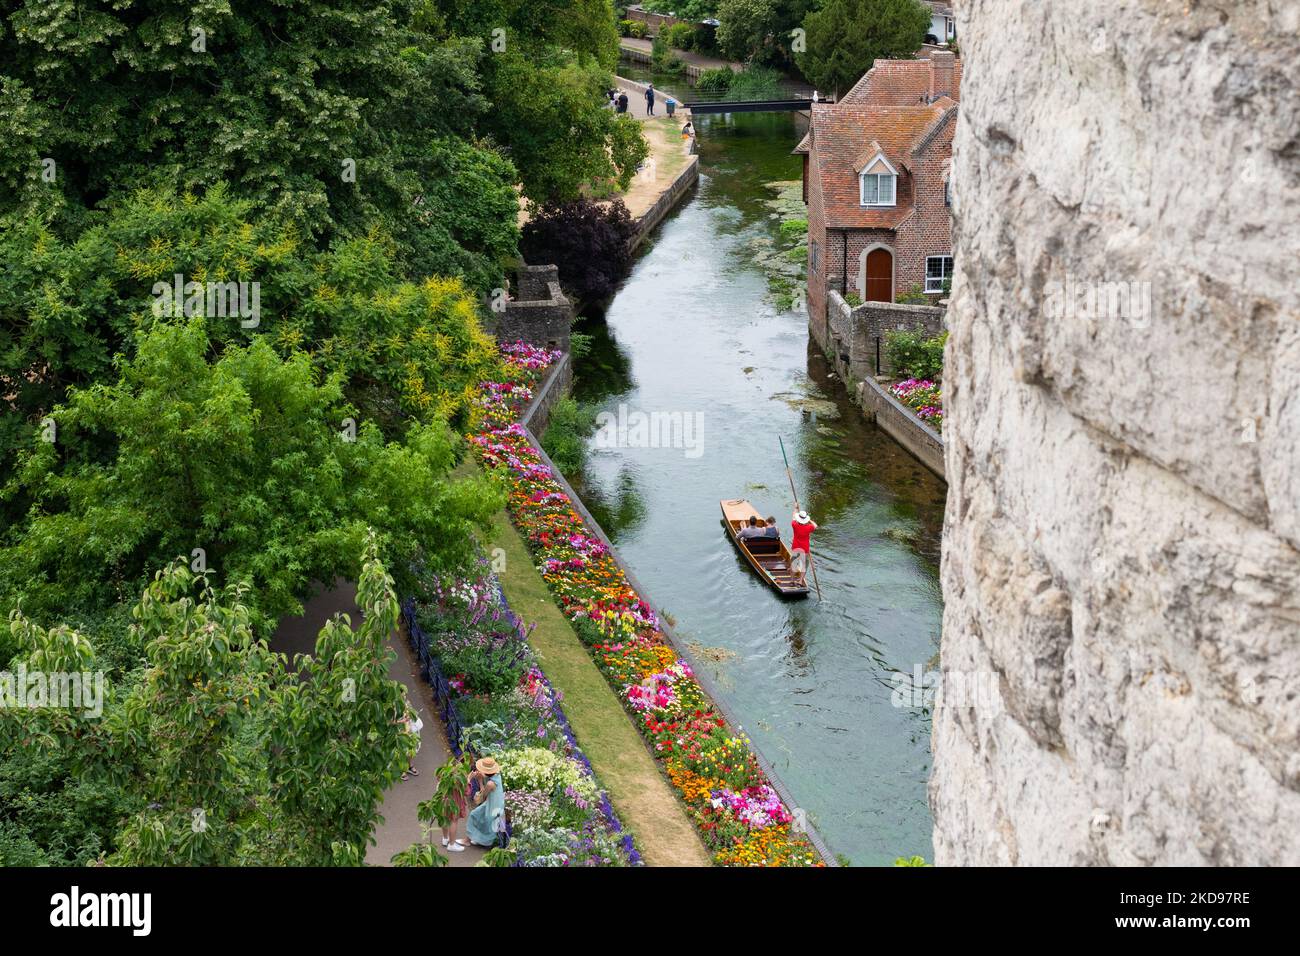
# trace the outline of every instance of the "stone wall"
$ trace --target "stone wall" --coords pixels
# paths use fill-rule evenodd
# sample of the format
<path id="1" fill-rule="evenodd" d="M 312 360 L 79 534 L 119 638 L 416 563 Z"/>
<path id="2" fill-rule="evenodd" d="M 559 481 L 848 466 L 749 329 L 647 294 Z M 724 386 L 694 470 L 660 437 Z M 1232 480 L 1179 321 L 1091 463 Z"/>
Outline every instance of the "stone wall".
<path id="1" fill-rule="evenodd" d="M 573 364 L 570 354 L 566 352 L 558 361 L 553 364 L 537 387 L 534 398 L 525 411 L 520 423 L 537 437 L 543 435 L 548 427 L 550 415 L 555 405 L 569 394 L 573 380 Z"/>
<path id="2" fill-rule="evenodd" d="M 825 321 L 819 321 L 816 315 L 810 315 L 810 333 L 823 352 L 835 365 L 838 374 L 850 383 L 850 393 L 859 381 L 877 374 L 890 374 L 894 372 L 888 361 L 884 346 L 884 336 L 887 331 L 921 329 L 933 335 L 943 331 L 945 310 L 941 307 L 872 302 L 852 307 L 834 289 L 827 292 Z M 880 369 L 876 367 L 877 343 L 879 343 Z"/>
<path id="3" fill-rule="evenodd" d="M 957 7 L 965 73 L 954 160 L 956 265 L 945 380 L 948 498 L 942 578 L 946 601 L 930 795 L 939 864 L 1300 864 L 1300 318 L 1296 303 L 1300 210 L 1299 5 L 1272 0 L 1217 0 L 1175 5 L 1149 0 L 1062 0 L 1049 4 L 966 0 Z M 1151 309 L 1062 298 L 1061 288 L 1132 281 Z"/>
<path id="4" fill-rule="evenodd" d="M 946 478 L 944 442 L 939 433 L 916 417 L 912 410 L 902 404 L 887 391 L 885 386 L 870 377 L 856 384 L 855 400 L 869 418 L 923 464 L 941 478 Z"/>
<path id="5" fill-rule="evenodd" d="M 677 24 L 691 22 L 671 16 L 655 13 L 633 6 L 626 9 L 626 19 L 643 22 L 647 25 L 648 34 L 653 37 L 658 35 L 665 28 Z"/>
<path id="6" fill-rule="evenodd" d="M 494 325 L 491 330 L 499 342 L 525 341 L 536 346 L 569 350 L 570 331 L 574 316 L 574 308 L 560 289 L 557 266 L 553 265 L 536 266 L 521 264 L 517 272 L 515 294 L 506 304 L 503 313 L 493 313 Z"/>
<path id="7" fill-rule="evenodd" d="M 935 335 L 944 328 L 944 309 L 930 306 L 916 306 L 874 302 L 852 307 L 833 289 L 827 293 L 827 322 L 810 315 L 810 334 L 866 417 L 872 420 L 929 468 L 941 477 L 945 476 L 943 440 L 936 431 L 923 423 L 876 382 L 876 342 L 880 342 L 880 374 L 892 373 L 884 348 L 883 334 L 889 330 L 923 328 Z"/>
<path id="8" fill-rule="evenodd" d="M 628 244 L 632 250 L 637 249 L 657 226 L 681 203 L 688 192 L 699 182 L 699 156 L 693 154 L 694 137 L 688 142 L 683 142 L 682 148 L 692 152 L 685 165 L 668 188 L 662 193 L 651 207 L 638 218 L 635 232 Z"/>

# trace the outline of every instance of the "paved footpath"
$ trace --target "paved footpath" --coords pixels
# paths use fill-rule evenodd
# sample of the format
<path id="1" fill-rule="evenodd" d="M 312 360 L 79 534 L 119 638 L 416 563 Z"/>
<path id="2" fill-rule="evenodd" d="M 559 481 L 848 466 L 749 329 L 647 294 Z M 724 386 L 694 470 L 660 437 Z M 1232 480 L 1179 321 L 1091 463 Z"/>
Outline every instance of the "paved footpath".
<path id="1" fill-rule="evenodd" d="M 531 639 L 549 679 L 565 696 L 565 710 L 577 738 L 624 824 L 631 829 L 647 865 L 708 866 L 712 862 L 683 808 L 612 690 L 551 598 L 523 542 L 504 513 L 497 514 L 491 538 L 494 546 L 504 547 L 515 574 L 506 575 L 502 583 L 513 609 L 525 620 L 538 622 Z M 367 865 L 389 865 L 392 856 L 424 838 L 416 807 L 433 793 L 436 770 L 450 758 L 443 725 L 429 687 L 420 674 L 417 660 L 403 634 L 395 631 L 387 642 L 396 655 L 388 674 L 407 686 L 408 696 L 424 724 L 421 747 L 414 762 L 419 775 L 397 782 L 385 792 L 380 811 L 385 820 L 374 831 L 375 844 L 366 850 Z M 317 632 L 334 613 L 347 613 L 355 626 L 360 617 L 354 584 L 340 580 L 305 603 L 304 616 L 281 620 L 272 642 L 273 649 L 290 655 L 313 652 Z M 435 832 L 436 849 L 455 867 L 474 866 L 485 851 L 471 846 L 461 853 L 445 853 Z"/>
<path id="2" fill-rule="evenodd" d="M 628 114 L 639 120 L 644 121 L 651 118 L 658 119 L 667 117 L 666 100 L 668 94 L 656 88 L 655 111 L 653 118 L 648 114 L 645 96 L 646 84 L 615 76 L 617 87 L 629 97 Z M 673 118 L 679 123 L 683 123 L 690 117 L 690 111 L 683 107 L 679 99 Z"/>
<path id="3" fill-rule="evenodd" d="M 422 742 L 415 761 L 419 775 L 396 783 L 385 792 L 380 811 L 384 818 L 374 833 L 376 844 L 367 848 L 365 861 L 369 865 L 389 865 L 392 856 L 424 838 L 417 814 L 417 805 L 431 796 L 436 783 L 435 771 L 450 759 L 444 727 L 433 700 L 432 691 L 420 674 L 415 656 L 404 636 L 394 631 L 387 642 L 397 656 L 390 666 L 389 677 L 406 684 L 409 700 L 423 721 Z M 356 585 L 339 580 L 332 588 L 322 591 L 306 602 L 304 616 L 281 620 L 273 640 L 273 649 L 290 654 L 313 653 L 317 632 L 334 613 L 347 613 L 355 627 L 361 616 L 356 603 Z M 472 846 L 461 853 L 446 853 L 441 846 L 435 830 L 436 848 L 455 866 L 473 866 L 485 852 Z"/>
<path id="4" fill-rule="evenodd" d="M 674 49 L 673 53 L 685 63 L 690 66 L 706 69 L 729 68 L 736 72 L 744 70 L 744 64 L 711 57 L 694 52 Z M 646 39 L 641 39 L 630 37 L 622 37 L 619 44 L 626 49 L 637 51 L 646 55 L 651 55 L 653 50 L 653 41 Z"/>

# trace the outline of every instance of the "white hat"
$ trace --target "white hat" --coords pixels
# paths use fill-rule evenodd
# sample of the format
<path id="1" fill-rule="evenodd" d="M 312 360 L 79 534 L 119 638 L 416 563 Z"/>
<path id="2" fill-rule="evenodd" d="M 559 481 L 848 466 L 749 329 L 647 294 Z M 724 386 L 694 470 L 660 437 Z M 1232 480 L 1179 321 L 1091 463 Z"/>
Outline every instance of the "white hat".
<path id="1" fill-rule="evenodd" d="M 807 524 L 811 523 L 811 519 L 806 511 L 801 510 L 796 514 L 795 519 L 799 524 Z"/>

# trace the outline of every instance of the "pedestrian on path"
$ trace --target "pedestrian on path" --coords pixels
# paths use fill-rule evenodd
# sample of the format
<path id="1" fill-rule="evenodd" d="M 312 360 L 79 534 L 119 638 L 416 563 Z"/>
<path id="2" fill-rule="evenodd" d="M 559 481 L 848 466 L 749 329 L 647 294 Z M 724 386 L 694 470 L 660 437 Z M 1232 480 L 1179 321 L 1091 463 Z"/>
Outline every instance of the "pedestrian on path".
<path id="1" fill-rule="evenodd" d="M 648 115 L 654 116 L 655 91 L 652 83 L 647 86 L 645 94 Z"/>
<path id="2" fill-rule="evenodd" d="M 628 109 L 629 99 L 625 91 L 620 93 L 617 99 L 617 114 L 626 114 Z"/>
<path id="3" fill-rule="evenodd" d="M 459 758 L 455 758 L 438 770 L 438 787 L 436 799 L 440 814 L 446 815 L 439 820 L 442 846 L 450 852 L 463 852 L 468 841 L 457 836 L 460 822 L 466 815 L 470 798 L 470 782 L 473 774 L 468 773 L 469 755 L 465 754 Z"/>
<path id="4" fill-rule="evenodd" d="M 408 733 L 412 733 L 417 737 L 416 752 L 417 755 L 420 747 L 420 734 L 424 725 L 417 712 L 408 709 L 401 719 L 401 722 Z M 414 765 L 414 753 L 408 759 L 408 768 L 402 775 L 403 780 L 419 775 L 419 771 Z"/>
<path id="5" fill-rule="evenodd" d="M 475 805 L 469 812 L 466 825 L 466 834 L 474 845 L 492 848 L 497 842 L 499 833 L 505 831 L 504 804 L 504 793 L 501 782 L 499 765 L 491 756 L 477 761 L 475 765 L 475 773 L 470 775 L 471 788 L 475 791 L 472 798 Z"/>

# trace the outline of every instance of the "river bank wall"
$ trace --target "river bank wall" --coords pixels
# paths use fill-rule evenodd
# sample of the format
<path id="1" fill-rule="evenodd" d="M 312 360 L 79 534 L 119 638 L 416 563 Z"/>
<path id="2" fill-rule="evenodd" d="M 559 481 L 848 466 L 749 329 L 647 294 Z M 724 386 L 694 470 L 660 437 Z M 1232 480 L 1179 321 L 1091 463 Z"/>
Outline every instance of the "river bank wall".
<path id="1" fill-rule="evenodd" d="M 920 328 L 933 335 L 943 331 L 945 310 L 940 307 L 873 302 L 851 307 L 836 290 L 829 290 L 824 318 L 810 316 L 809 333 L 866 417 L 874 422 L 935 474 L 946 480 L 944 443 L 941 435 L 890 394 L 876 377 L 884 378 L 894 372 L 883 350 L 884 334 L 889 331 Z"/>

